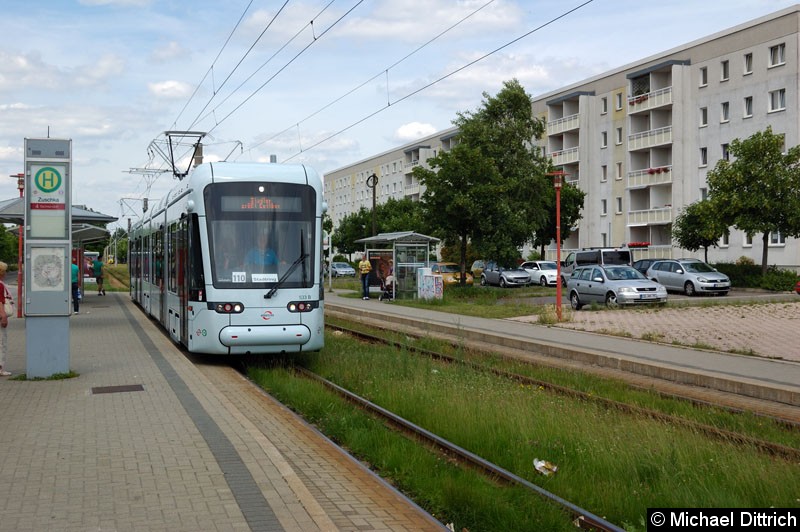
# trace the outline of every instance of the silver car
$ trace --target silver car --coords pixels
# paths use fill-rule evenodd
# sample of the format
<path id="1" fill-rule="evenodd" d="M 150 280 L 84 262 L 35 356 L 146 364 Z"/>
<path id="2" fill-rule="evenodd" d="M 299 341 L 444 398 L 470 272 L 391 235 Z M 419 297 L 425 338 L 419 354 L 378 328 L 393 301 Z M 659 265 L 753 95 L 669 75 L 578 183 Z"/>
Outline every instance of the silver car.
<path id="1" fill-rule="evenodd" d="M 647 277 L 662 284 L 669 290 L 681 291 L 690 296 L 706 293 L 714 293 L 726 296 L 731 287 L 731 282 L 729 278 L 706 263 L 697 259 L 675 259 L 673 260 L 660 260 L 651 265 L 647 272 Z"/>
<path id="2" fill-rule="evenodd" d="M 502 287 L 524 286 L 530 283 L 530 276 L 526 271 L 518 267 L 512 266 L 502 266 L 494 261 L 490 261 L 485 264 L 485 267 L 481 275 L 480 281 L 482 286 L 491 285 L 498 285 Z"/>
<path id="3" fill-rule="evenodd" d="M 530 276 L 530 284 L 537 283 L 541 286 L 545 286 L 550 285 L 555 286 L 557 282 L 557 276 L 558 272 L 556 263 L 552 261 L 528 261 L 521 264 L 520 267 L 526 271 Z"/>
<path id="4" fill-rule="evenodd" d="M 592 302 L 604 303 L 608 308 L 615 308 L 622 305 L 627 305 L 647 303 L 667 303 L 667 291 L 664 286 L 648 279 L 638 271 L 629 266 L 584 266 L 575 269 L 567 281 L 567 290 L 572 308 L 579 311 L 583 306 Z"/>
<path id="5" fill-rule="evenodd" d="M 331 272 L 333 277 L 348 276 L 355 277 L 356 272 L 354 268 L 350 264 L 343 262 L 333 262 L 331 266 Z"/>

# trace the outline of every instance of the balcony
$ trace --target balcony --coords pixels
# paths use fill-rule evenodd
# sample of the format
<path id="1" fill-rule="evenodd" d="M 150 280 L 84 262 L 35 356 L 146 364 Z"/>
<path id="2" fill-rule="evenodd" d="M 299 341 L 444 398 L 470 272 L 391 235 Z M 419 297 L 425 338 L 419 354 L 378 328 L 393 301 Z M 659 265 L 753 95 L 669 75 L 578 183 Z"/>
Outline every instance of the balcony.
<path id="1" fill-rule="evenodd" d="M 547 122 L 547 135 L 557 135 L 571 130 L 575 130 L 579 128 L 579 114 L 574 114 L 569 116 Z"/>
<path id="2" fill-rule="evenodd" d="M 669 126 L 634 134 L 628 136 L 628 151 L 648 149 L 653 147 L 672 143 L 672 126 Z"/>
<path id="3" fill-rule="evenodd" d="M 413 184 L 409 185 L 405 185 L 403 193 L 404 193 L 404 196 L 409 196 L 418 195 L 420 192 L 420 185 L 418 184 Z"/>
<path id="4" fill-rule="evenodd" d="M 554 166 L 561 166 L 569 164 L 573 164 L 579 162 L 579 147 L 575 147 L 550 153 Z"/>
<path id="5" fill-rule="evenodd" d="M 413 171 L 413 167 L 417 166 L 419 164 L 419 160 L 414 160 L 410 162 L 405 162 L 403 168 L 405 174 L 409 174 Z"/>
<path id="6" fill-rule="evenodd" d="M 672 105 L 672 87 L 667 87 L 649 93 L 637 96 L 632 96 L 628 97 L 629 114 L 646 111 L 657 108 Z"/>
<path id="7" fill-rule="evenodd" d="M 671 245 L 651 245 L 646 248 L 632 248 L 634 260 L 647 259 L 671 259 L 673 254 L 673 249 Z"/>
<path id="8" fill-rule="evenodd" d="M 648 186 L 672 183 L 672 165 L 663 166 L 634 171 L 628 173 L 628 188 L 643 188 Z"/>
<path id="9" fill-rule="evenodd" d="M 628 211 L 628 226 L 664 225 L 672 222 L 672 207 L 663 207 L 661 208 L 657 208 L 644 210 L 632 211 Z"/>

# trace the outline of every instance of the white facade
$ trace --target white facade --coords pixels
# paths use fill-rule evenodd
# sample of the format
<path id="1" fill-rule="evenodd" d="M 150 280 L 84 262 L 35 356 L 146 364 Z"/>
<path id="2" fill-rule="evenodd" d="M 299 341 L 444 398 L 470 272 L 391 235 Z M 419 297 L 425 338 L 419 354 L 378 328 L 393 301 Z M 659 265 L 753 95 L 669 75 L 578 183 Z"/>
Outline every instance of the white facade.
<path id="1" fill-rule="evenodd" d="M 568 179 L 587 193 L 581 220 L 562 248 L 613 246 L 634 242 L 649 242 L 647 250 L 636 250 L 634 258 L 702 256 L 703 250 L 693 253 L 672 246 L 671 223 L 684 207 L 705 197 L 707 192 L 706 173 L 713 168 L 733 139 L 744 139 L 770 125 L 774 133 L 785 134 L 786 146 L 800 145 L 799 88 L 800 5 L 733 28 L 534 98 L 533 113 L 547 122 L 546 134 L 540 143 L 556 164 L 566 170 Z M 372 205 L 372 191 L 365 184 L 371 174 L 378 175 L 377 204 L 391 197 L 419 199 L 421 191 L 411 174 L 413 167 L 452 147 L 457 130 L 453 128 L 324 175 L 325 195 L 335 227 L 343 216 Z M 709 251 L 710 262 L 733 261 L 744 255 L 759 263 L 761 259 L 761 235 L 748 236 L 734 229 L 727 240 Z M 772 234 L 768 261 L 781 267 L 797 267 L 800 263 L 798 240 Z"/>

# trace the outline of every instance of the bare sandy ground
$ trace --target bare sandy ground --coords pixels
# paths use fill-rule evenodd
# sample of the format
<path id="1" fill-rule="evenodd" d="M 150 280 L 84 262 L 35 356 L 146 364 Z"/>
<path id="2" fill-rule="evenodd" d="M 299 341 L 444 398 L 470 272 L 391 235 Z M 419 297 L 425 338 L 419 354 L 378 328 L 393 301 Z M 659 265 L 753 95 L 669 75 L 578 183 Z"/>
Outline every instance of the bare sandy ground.
<path id="1" fill-rule="evenodd" d="M 583 310 L 575 312 L 568 307 L 563 311 L 571 317 L 571 321 L 559 324 L 559 327 L 607 334 L 611 334 L 664 343 L 789 360 L 800 362 L 800 301 L 794 302 L 765 303 L 669 308 L 630 308 L 618 310 Z M 521 321 L 535 321 L 537 317 L 517 318 Z"/>

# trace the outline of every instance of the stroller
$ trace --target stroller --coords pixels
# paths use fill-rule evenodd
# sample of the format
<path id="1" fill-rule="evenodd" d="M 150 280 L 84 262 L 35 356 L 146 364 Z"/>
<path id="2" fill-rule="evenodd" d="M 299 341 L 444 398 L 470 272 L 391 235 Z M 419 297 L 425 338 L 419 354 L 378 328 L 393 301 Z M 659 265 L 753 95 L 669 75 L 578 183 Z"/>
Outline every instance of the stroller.
<path id="1" fill-rule="evenodd" d="M 381 280 L 381 293 L 379 297 L 379 301 L 390 301 L 394 300 L 394 275 L 390 275 L 385 278 L 385 280 Z"/>

